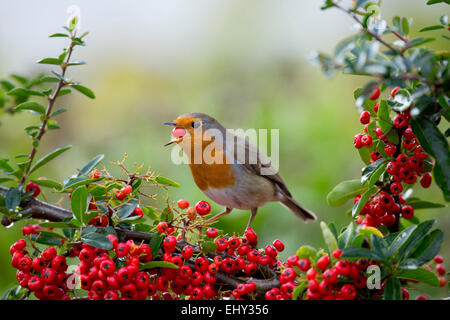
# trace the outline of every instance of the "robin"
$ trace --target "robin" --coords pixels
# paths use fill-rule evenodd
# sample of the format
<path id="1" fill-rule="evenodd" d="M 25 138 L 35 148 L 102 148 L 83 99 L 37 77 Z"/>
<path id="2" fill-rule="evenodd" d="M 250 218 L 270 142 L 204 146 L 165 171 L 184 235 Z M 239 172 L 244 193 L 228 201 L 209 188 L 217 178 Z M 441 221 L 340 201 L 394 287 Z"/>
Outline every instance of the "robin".
<path id="1" fill-rule="evenodd" d="M 301 206 L 293 197 L 283 180 L 267 158 L 259 150 L 245 138 L 233 134 L 212 117 L 203 113 L 189 113 L 180 116 L 172 122 L 163 123 L 174 127 L 172 132 L 174 139 L 164 145 L 178 144 L 187 156 L 189 165 L 194 181 L 201 191 L 216 203 L 225 206 L 225 210 L 209 219 L 206 223 L 210 223 L 236 209 L 251 210 L 251 215 L 246 228 L 250 227 L 257 212 L 258 208 L 271 201 L 279 201 L 296 215 L 303 220 L 315 220 L 316 216 L 310 211 Z"/>

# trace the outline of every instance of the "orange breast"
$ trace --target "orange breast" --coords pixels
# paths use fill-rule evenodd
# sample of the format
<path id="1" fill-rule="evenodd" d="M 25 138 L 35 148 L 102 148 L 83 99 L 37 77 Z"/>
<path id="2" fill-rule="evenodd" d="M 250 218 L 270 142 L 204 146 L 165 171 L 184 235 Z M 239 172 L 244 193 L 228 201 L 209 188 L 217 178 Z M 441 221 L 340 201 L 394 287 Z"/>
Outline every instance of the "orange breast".
<path id="1" fill-rule="evenodd" d="M 231 164 L 189 164 L 194 180 L 197 185 L 201 190 L 205 190 L 209 188 L 223 188 L 231 186 L 235 184 L 235 178 L 234 171 Z"/>

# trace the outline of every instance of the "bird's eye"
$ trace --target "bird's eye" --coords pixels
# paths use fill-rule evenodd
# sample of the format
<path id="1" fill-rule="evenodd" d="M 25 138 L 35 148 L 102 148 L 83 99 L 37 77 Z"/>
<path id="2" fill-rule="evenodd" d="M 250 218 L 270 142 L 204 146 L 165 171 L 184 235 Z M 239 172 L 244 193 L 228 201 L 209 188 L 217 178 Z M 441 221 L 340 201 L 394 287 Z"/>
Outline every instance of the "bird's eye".
<path id="1" fill-rule="evenodd" d="M 197 128 L 200 127 L 201 123 L 200 121 L 195 121 L 191 123 L 191 125 L 193 128 Z"/>

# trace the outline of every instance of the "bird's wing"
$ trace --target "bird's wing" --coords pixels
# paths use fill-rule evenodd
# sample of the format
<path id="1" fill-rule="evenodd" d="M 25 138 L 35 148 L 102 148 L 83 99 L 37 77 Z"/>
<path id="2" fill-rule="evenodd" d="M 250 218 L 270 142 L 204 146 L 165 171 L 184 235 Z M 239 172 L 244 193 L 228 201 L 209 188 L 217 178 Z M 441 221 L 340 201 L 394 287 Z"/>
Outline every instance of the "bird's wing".
<path id="1" fill-rule="evenodd" d="M 285 183 L 278 173 L 278 170 L 272 166 L 271 162 L 256 146 L 249 142 L 246 138 L 235 135 L 235 146 L 234 152 L 236 161 L 241 164 L 245 166 L 250 172 L 254 173 L 274 182 L 279 188 L 282 193 L 289 197 L 293 197 L 292 196 Z M 232 152 L 231 148 L 227 142 L 227 152 Z"/>

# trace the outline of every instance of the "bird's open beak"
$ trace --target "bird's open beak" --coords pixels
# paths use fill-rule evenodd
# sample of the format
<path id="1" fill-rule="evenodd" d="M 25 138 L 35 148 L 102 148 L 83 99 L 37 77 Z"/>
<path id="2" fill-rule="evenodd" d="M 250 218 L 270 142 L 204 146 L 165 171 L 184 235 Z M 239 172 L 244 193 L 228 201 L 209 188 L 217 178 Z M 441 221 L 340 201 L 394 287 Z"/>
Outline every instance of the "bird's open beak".
<path id="1" fill-rule="evenodd" d="M 174 143 L 177 143 L 182 141 L 182 137 L 177 138 L 173 139 L 162 146 L 165 146 L 163 147 L 170 145 Z M 167 125 L 175 127 L 177 126 L 177 124 L 173 122 L 165 122 L 164 125 Z"/>
<path id="2" fill-rule="evenodd" d="M 163 145 L 164 147 L 172 144 L 175 143 L 181 142 L 183 139 L 181 136 L 180 138 L 176 138 L 170 141 Z"/>

